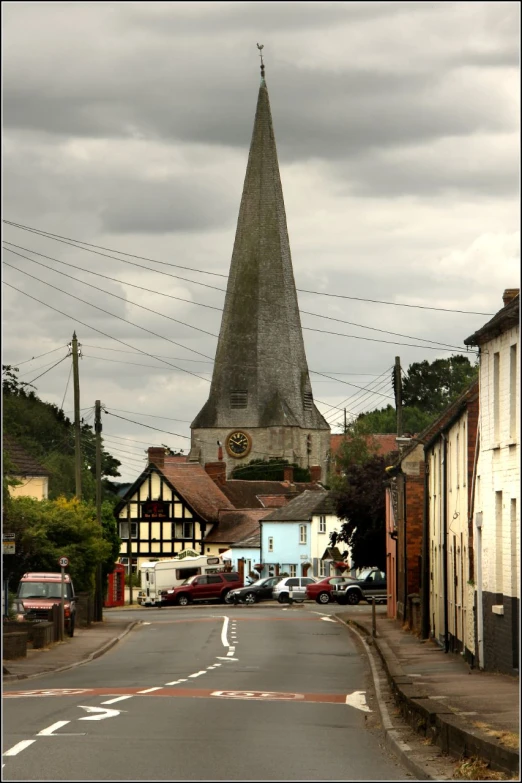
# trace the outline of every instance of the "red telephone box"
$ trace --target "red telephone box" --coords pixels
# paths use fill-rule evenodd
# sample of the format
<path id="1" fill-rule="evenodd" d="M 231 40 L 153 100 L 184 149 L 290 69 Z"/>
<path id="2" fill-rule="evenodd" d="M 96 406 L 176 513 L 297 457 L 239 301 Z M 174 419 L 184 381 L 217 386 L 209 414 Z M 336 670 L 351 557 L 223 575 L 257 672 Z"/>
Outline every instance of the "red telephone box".
<path id="1" fill-rule="evenodd" d="M 108 584 L 107 595 L 104 604 L 105 607 L 123 606 L 125 601 L 125 574 L 126 568 L 124 564 L 116 564 L 113 572 L 108 575 Z"/>

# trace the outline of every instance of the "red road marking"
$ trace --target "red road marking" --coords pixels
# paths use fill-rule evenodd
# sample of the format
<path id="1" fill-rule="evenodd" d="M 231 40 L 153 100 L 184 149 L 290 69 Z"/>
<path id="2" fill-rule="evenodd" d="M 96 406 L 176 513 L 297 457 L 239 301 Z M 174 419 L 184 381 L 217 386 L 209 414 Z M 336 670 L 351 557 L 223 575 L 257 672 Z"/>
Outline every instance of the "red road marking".
<path id="1" fill-rule="evenodd" d="M 150 693 L 140 693 L 137 687 L 127 688 L 119 687 L 117 688 L 69 689 L 52 689 L 37 691 L 4 691 L 3 698 L 41 697 L 54 696 L 72 696 L 81 694 L 90 696 L 121 695 L 137 695 L 141 698 L 173 697 L 182 698 L 229 698 L 265 701 L 292 701 L 320 703 L 331 703 L 346 704 L 346 694 L 292 693 L 257 691 L 219 691 L 212 689 L 166 688 Z"/>

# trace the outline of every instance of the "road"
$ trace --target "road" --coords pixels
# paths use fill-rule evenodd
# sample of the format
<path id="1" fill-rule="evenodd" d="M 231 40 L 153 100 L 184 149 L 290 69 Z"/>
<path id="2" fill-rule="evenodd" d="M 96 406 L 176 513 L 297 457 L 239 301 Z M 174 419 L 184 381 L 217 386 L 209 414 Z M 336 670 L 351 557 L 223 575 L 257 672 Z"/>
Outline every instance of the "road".
<path id="1" fill-rule="evenodd" d="M 3 780 L 268 780 L 404 780 L 413 778 L 381 747 L 367 659 L 356 637 L 318 605 L 236 607 L 210 604 L 199 608 L 138 611 L 141 624 L 105 655 L 81 667 L 4 687 Z"/>

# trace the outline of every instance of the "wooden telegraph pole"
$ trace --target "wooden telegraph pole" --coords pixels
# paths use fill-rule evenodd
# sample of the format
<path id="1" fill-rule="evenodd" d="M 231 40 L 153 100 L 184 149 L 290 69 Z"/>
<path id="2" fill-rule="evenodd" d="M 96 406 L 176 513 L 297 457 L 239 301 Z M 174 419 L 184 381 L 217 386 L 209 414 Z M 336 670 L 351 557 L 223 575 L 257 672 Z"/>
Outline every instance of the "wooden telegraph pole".
<path id="1" fill-rule="evenodd" d="M 403 433 L 402 408 L 402 379 L 401 372 L 400 357 L 395 357 L 395 389 L 396 407 L 397 429 L 397 436 L 401 437 Z"/>
<path id="2" fill-rule="evenodd" d="M 101 531 L 102 526 L 101 513 L 101 434 L 102 430 L 101 417 L 101 404 L 99 400 L 95 401 L 95 427 L 96 449 L 96 503 L 97 521 Z M 99 622 L 103 621 L 103 590 L 102 567 L 100 562 L 97 567 L 96 580 L 95 603 L 95 620 Z"/>
<path id="3" fill-rule="evenodd" d="M 82 481 L 81 472 L 82 463 L 81 454 L 81 432 L 80 409 L 80 395 L 79 372 L 78 357 L 79 359 L 78 344 L 76 333 L 74 331 L 72 341 L 73 378 L 74 388 L 74 417 L 75 439 L 75 458 L 76 496 L 80 501 L 82 494 L 81 479 Z"/>

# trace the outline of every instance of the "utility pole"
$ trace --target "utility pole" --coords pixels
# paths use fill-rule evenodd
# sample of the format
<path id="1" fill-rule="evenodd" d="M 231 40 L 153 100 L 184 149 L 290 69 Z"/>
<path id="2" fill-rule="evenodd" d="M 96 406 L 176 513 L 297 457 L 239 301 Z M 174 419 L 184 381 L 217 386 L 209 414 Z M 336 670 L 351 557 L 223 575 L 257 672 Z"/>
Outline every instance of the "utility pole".
<path id="1" fill-rule="evenodd" d="M 81 479 L 81 469 L 82 465 L 81 454 L 81 433 L 80 410 L 80 395 L 79 372 L 78 360 L 79 356 L 77 336 L 74 331 L 71 345 L 73 364 L 74 402 L 74 416 L 75 438 L 75 466 L 76 488 L 75 495 L 80 501 L 82 496 Z"/>
<path id="2" fill-rule="evenodd" d="M 96 449 L 96 503 L 97 521 L 101 531 L 102 528 L 101 511 L 101 436 L 102 429 L 101 418 L 101 404 L 99 400 L 95 401 L 95 427 Z M 103 621 L 103 590 L 102 565 L 100 562 L 97 567 L 96 580 L 95 603 L 95 620 L 99 622 Z"/>
<path id="3" fill-rule="evenodd" d="M 401 437 L 403 433 L 402 412 L 402 379 L 401 372 L 400 357 L 395 357 L 395 397 L 396 407 L 397 429 L 397 436 Z"/>
<path id="4" fill-rule="evenodd" d="M 344 408 L 344 434 L 348 433 L 347 432 L 347 421 L 346 412 L 346 408 Z"/>

